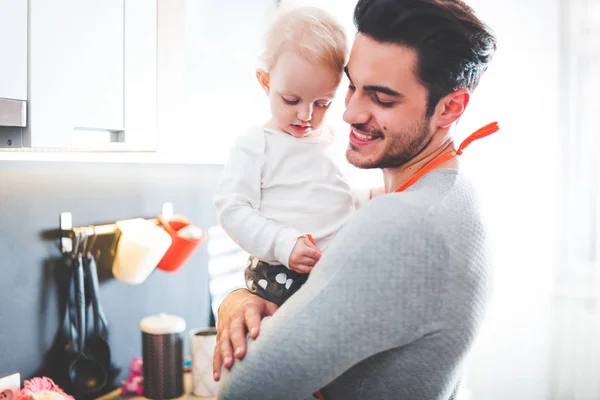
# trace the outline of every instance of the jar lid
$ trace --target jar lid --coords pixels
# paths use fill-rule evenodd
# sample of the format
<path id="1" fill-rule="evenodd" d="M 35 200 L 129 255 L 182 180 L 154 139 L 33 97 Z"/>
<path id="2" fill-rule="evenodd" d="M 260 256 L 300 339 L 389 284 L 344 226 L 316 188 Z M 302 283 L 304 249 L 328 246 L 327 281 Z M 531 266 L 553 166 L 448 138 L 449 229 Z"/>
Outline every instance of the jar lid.
<path id="1" fill-rule="evenodd" d="M 186 328 L 186 324 L 184 319 L 178 316 L 161 313 L 160 314 L 148 316 L 144 318 L 140 321 L 140 329 L 145 333 L 155 335 L 174 334 L 183 332 Z"/>

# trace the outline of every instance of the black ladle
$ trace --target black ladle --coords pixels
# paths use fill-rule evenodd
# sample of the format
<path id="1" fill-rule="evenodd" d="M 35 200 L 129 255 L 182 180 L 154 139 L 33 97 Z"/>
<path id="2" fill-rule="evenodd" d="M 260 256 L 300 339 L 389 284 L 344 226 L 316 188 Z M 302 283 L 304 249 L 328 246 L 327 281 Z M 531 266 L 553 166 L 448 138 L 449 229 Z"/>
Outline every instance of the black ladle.
<path id="1" fill-rule="evenodd" d="M 73 263 L 74 261 L 71 257 L 65 260 L 68 265 L 71 272 L 69 279 L 69 284 L 65 307 L 63 325 L 67 330 L 67 334 L 69 335 L 70 339 L 65 346 L 65 350 L 70 353 L 73 353 L 75 346 L 74 340 L 77 336 L 76 328 L 73 326 L 71 313 L 73 313 L 72 306 L 76 302 L 72 299 L 74 295 L 75 291 L 74 287 L 75 285 L 75 268 L 73 268 Z"/>
<path id="2" fill-rule="evenodd" d="M 75 306 L 76 302 L 75 298 L 76 292 L 75 284 L 76 278 L 76 270 L 75 263 L 77 262 L 76 251 L 78 250 L 74 250 L 70 257 L 65 257 L 65 264 L 70 271 L 68 292 L 66 299 L 63 325 L 67 330 L 67 334 L 70 340 L 65 344 L 65 350 L 71 355 L 67 358 L 70 360 L 73 359 L 73 355 L 76 351 L 77 329 L 75 325 L 76 321 Z M 73 239 L 74 245 L 74 249 L 77 249 L 79 245 L 79 236 L 77 235 Z"/>
<path id="3" fill-rule="evenodd" d="M 87 393 L 96 392 L 102 389 L 107 383 L 107 373 L 105 369 L 99 362 L 87 357 L 84 350 L 86 332 L 85 315 L 85 295 L 83 262 L 81 254 L 78 254 L 73 266 L 75 268 L 74 275 L 75 281 L 77 321 L 76 320 L 77 332 L 77 340 L 72 342 L 77 343 L 75 359 L 69 364 L 69 377 L 72 383 L 77 390 L 83 393 Z"/>
<path id="4" fill-rule="evenodd" d="M 87 252 L 84 261 L 85 272 L 88 280 L 90 292 L 93 318 L 93 332 L 86 338 L 85 345 L 85 353 L 91 358 L 97 361 L 108 371 L 111 366 L 111 353 L 109 345 L 107 341 L 108 331 L 108 324 L 102 308 L 100 304 L 98 279 L 97 270 L 95 259 L 91 252 Z"/>

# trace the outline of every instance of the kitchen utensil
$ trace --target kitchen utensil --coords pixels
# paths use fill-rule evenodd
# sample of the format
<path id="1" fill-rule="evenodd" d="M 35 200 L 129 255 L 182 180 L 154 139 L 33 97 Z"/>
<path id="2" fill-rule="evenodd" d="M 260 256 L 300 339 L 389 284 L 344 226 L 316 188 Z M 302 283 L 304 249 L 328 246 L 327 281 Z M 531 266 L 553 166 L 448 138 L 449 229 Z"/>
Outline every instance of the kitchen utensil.
<path id="1" fill-rule="evenodd" d="M 84 265 L 91 301 L 93 321 L 93 329 L 90 335 L 86 337 L 85 344 L 85 352 L 88 356 L 101 364 L 107 372 L 111 366 L 111 351 L 107 340 L 108 334 L 108 323 L 100 303 L 98 278 L 95 259 L 92 253 L 88 251 L 84 257 Z"/>
<path id="2" fill-rule="evenodd" d="M 103 366 L 98 362 L 87 357 L 85 353 L 85 339 L 86 321 L 84 276 L 82 256 L 80 252 L 73 264 L 74 272 L 75 298 L 76 304 L 72 306 L 76 307 L 76 320 L 73 324 L 77 329 L 77 338 L 71 338 L 73 344 L 76 344 L 75 353 L 75 357 L 71 362 L 69 366 L 69 377 L 72 383 L 77 390 L 83 393 L 87 393 L 96 392 L 102 389 L 107 383 L 107 373 Z"/>
<path id="3" fill-rule="evenodd" d="M 74 259 L 69 257 L 65 259 L 65 264 L 69 269 L 70 273 L 68 291 L 65 304 L 63 323 L 63 328 L 66 329 L 66 334 L 69 339 L 65 345 L 65 351 L 70 354 L 74 352 L 75 346 L 74 341 L 77 337 L 76 327 L 72 324 L 73 318 L 71 315 L 74 311 L 74 310 L 71 304 L 75 304 L 74 295 L 75 297 L 75 268 L 73 267 Z M 72 358 L 72 356 L 68 356 L 68 358 Z"/>

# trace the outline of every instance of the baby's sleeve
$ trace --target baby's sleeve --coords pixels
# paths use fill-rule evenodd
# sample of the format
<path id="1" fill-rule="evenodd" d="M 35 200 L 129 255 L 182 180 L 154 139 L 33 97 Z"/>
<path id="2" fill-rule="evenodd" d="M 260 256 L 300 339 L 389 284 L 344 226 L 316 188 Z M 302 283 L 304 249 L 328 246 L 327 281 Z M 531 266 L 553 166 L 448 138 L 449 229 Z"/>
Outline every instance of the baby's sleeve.
<path id="1" fill-rule="evenodd" d="M 239 137 L 232 147 L 214 196 L 214 202 L 217 209 L 219 223 L 231 238 L 242 248 L 249 253 L 267 262 L 278 262 L 289 267 L 289 256 L 298 238 L 304 235 L 293 229 L 283 226 L 265 218 L 260 214 L 262 176 L 267 163 L 267 158 L 265 154 L 265 139 L 263 129 L 255 129 Z"/>
<path id="2" fill-rule="evenodd" d="M 352 195 L 355 208 L 358 209 L 363 206 L 366 202 L 370 200 L 371 189 L 369 188 L 363 188 L 359 189 L 352 189 Z"/>

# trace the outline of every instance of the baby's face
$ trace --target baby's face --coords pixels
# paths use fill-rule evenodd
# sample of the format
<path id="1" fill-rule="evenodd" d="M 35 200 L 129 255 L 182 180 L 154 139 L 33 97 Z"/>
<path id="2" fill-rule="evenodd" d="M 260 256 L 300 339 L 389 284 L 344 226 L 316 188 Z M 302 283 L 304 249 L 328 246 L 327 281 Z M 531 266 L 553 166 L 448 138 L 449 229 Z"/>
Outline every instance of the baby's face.
<path id="1" fill-rule="evenodd" d="M 270 71 L 268 93 L 270 101 L 272 116 L 269 127 L 289 134 L 295 137 L 312 137 L 322 125 L 325 114 L 333 99 L 341 79 L 341 74 L 324 65 L 314 64 L 293 52 L 285 52 L 279 58 L 274 68 Z"/>

